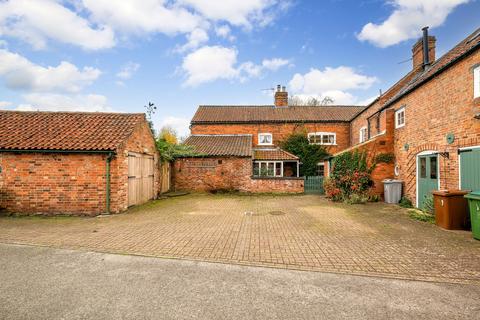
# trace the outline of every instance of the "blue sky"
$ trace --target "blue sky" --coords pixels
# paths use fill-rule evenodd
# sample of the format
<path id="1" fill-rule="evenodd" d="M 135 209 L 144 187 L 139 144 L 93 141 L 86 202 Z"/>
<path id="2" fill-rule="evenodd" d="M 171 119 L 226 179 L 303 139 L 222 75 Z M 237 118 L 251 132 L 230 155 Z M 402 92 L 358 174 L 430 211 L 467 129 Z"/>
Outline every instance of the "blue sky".
<path id="1" fill-rule="evenodd" d="M 117 0 L 15 0 L 0 2 L 0 107 L 4 109 L 39 110 L 144 112 L 144 105 L 151 100 L 158 108 L 154 118 L 155 126 L 171 125 L 182 135 L 186 134 L 189 121 L 199 104 L 272 104 L 271 92 L 263 90 L 279 84 L 286 85 L 290 94 L 302 97 L 317 96 L 330 96 L 339 104 L 364 104 L 388 87 L 410 70 L 412 62 L 398 63 L 411 58 L 411 46 L 420 35 L 422 26 L 431 25 L 430 34 L 437 36 L 437 58 L 480 26 L 479 21 L 480 1 L 456 0 L 329 1 L 231 0 Z"/>

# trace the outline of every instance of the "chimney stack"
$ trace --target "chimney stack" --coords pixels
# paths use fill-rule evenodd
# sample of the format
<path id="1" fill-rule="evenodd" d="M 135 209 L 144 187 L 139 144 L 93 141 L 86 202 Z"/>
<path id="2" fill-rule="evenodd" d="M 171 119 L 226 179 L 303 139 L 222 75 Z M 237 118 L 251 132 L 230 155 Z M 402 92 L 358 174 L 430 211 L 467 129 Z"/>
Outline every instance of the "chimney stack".
<path id="1" fill-rule="evenodd" d="M 274 103 L 275 107 L 288 107 L 288 93 L 285 86 L 277 85 L 277 88 L 274 97 Z"/>
<path id="2" fill-rule="evenodd" d="M 427 69 L 435 60 L 435 53 L 436 37 L 428 35 L 428 27 L 425 27 L 422 29 L 423 33 L 423 37 L 416 42 L 412 49 L 413 70 Z"/>

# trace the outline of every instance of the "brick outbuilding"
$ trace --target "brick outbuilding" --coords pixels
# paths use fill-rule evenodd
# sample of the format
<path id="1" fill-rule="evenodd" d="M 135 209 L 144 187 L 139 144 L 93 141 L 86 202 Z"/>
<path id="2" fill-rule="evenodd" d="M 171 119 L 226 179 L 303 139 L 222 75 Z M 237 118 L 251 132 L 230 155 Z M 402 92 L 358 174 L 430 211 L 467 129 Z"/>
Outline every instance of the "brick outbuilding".
<path id="1" fill-rule="evenodd" d="M 155 145 L 155 141 L 144 114 L 53 112 L 32 112 L 0 111 L 0 209 L 23 214 L 41 213 L 46 214 L 94 215 L 106 213 L 116 213 L 126 210 L 129 206 L 143 203 L 157 196 L 159 184 L 157 165 L 159 157 Z"/>

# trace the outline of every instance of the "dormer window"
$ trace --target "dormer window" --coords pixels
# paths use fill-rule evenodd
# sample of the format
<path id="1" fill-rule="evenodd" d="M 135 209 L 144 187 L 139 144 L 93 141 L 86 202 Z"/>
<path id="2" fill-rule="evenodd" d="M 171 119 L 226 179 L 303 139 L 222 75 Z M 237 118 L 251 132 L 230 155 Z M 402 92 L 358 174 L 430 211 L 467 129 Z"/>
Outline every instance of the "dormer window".
<path id="1" fill-rule="evenodd" d="M 474 97 L 475 99 L 480 97 L 480 66 L 477 66 L 474 70 Z"/>
<path id="2" fill-rule="evenodd" d="M 271 133 L 262 133 L 258 134 L 258 144 L 261 145 L 272 145 L 273 143 L 273 137 Z"/>

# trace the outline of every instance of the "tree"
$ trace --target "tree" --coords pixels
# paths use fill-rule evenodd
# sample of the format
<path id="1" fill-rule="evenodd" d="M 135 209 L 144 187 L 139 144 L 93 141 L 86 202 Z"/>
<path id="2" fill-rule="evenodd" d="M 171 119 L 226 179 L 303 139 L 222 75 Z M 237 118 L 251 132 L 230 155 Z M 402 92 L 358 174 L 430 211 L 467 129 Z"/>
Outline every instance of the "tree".
<path id="1" fill-rule="evenodd" d="M 161 157 L 163 161 L 171 161 L 179 157 L 186 156 L 193 156 L 197 155 L 194 151 L 192 147 L 178 142 L 178 138 L 176 132 L 170 127 L 166 126 L 161 129 L 159 134 L 156 140 L 156 145 Z"/>
<path id="2" fill-rule="evenodd" d="M 334 103 L 334 99 L 328 96 L 323 97 L 323 99 L 322 99 L 315 97 L 309 97 L 303 98 L 297 95 L 289 98 L 288 106 L 325 106 L 330 105 Z"/>
<path id="3" fill-rule="evenodd" d="M 314 144 L 310 144 L 306 132 L 297 132 L 292 134 L 285 140 L 281 143 L 282 149 L 295 155 L 299 158 L 302 164 L 300 168 L 300 176 L 312 176 L 316 174 L 317 168 L 318 163 L 325 159 L 329 155 L 324 146 Z"/>
<path id="4" fill-rule="evenodd" d="M 154 115 L 157 108 L 152 102 L 148 102 L 148 105 L 144 106 L 144 107 L 146 110 L 146 118 L 149 126 L 154 136 L 156 135 L 153 122 L 152 120 L 152 116 Z"/>

